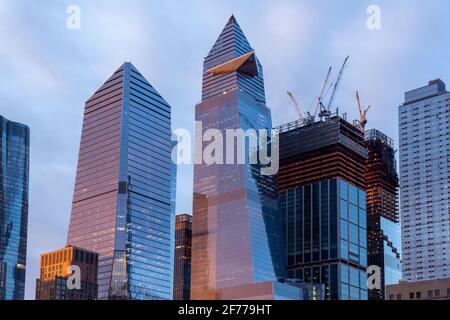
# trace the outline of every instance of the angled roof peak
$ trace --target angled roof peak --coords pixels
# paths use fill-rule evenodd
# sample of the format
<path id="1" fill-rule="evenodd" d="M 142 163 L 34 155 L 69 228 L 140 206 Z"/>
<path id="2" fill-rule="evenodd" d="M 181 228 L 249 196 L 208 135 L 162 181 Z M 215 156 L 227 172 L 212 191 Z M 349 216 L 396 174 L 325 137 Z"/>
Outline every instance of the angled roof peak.
<path id="1" fill-rule="evenodd" d="M 245 35 L 233 14 L 228 21 L 215 43 L 208 55 L 206 59 L 209 60 L 212 56 L 217 57 L 223 55 L 221 54 L 227 55 L 227 59 L 232 59 L 247 53 L 253 51 L 253 50 Z"/>

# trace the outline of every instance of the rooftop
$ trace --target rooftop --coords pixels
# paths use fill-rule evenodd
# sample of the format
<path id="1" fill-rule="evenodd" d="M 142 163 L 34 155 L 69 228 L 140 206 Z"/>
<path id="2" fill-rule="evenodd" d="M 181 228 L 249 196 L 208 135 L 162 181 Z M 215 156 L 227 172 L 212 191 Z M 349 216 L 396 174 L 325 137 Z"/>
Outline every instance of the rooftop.
<path id="1" fill-rule="evenodd" d="M 428 85 L 414 90 L 409 91 L 405 93 L 405 105 L 420 101 L 426 99 L 441 95 L 447 93 L 446 85 L 440 78 L 435 80 L 429 81 Z"/>

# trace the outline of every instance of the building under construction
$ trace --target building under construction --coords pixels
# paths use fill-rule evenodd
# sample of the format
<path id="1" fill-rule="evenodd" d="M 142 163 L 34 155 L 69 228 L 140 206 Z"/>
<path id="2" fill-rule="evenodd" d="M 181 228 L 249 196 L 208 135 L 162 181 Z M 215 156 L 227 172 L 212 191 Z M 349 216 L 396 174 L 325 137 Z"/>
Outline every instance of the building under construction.
<path id="1" fill-rule="evenodd" d="M 280 168 L 278 176 L 280 207 L 285 222 L 288 271 L 288 277 L 300 282 L 325 284 L 325 298 L 331 300 L 368 300 L 367 281 L 367 240 L 365 167 L 368 155 L 362 131 L 336 114 L 318 121 L 298 121 L 279 127 L 280 133 Z"/>
<path id="2" fill-rule="evenodd" d="M 399 182 L 396 165 L 394 145 L 393 140 L 377 130 L 373 129 L 366 132 L 365 139 L 365 144 L 368 150 L 368 158 L 365 171 L 367 202 L 368 244 L 368 261 L 369 265 L 379 266 L 381 270 L 381 288 L 377 289 L 369 290 L 369 300 L 385 300 L 385 286 L 398 283 L 402 276 L 400 231 L 398 205 L 398 194 Z"/>
<path id="3" fill-rule="evenodd" d="M 320 121 L 313 123 L 308 123 L 301 121 L 296 121 L 279 127 L 280 133 L 280 169 L 278 177 L 279 191 L 282 192 L 295 186 L 306 184 L 326 179 L 342 177 L 359 188 L 365 189 L 364 169 L 367 156 L 367 151 L 364 145 L 364 136 L 356 127 L 339 116 L 335 115 L 325 121 Z"/>

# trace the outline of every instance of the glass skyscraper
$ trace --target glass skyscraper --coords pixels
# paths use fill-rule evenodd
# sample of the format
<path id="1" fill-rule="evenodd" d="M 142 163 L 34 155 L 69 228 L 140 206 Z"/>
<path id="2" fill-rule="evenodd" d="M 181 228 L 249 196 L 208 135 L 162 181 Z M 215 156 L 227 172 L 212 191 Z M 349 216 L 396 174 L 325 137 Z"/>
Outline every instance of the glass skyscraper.
<path id="1" fill-rule="evenodd" d="M 0 300 L 23 300 L 25 288 L 25 275 L 27 240 L 28 210 L 29 175 L 29 163 L 30 129 L 25 125 L 10 121 L 0 116 L 0 217 Z"/>
<path id="2" fill-rule="evenodd" d="M 325 288 L 324 297 L 328 300 L 368 300 L 367 281 L 367 227 L 364 167 L 367 156 L 367 151 L 363 144 L 364 138 L 359 130 L 338 115 L 314 123 L 299 121 L 280 126 L 280 170 L 278 174 L 280 209 L 283 215 L 286 234 L 286 247 L 288 278 L 309 284 L 322 284 Z"/>
<path id="3" fill-rule="evenodd" d="M 273 284 L 279 279 L 285 278 L 285 264 L 283 234 L 277 199 L 275 180 L 273 176 L 262 176 L 261 165 L 249 164 L 247 160 L 245 164 L 195 164 L 194 172 L 193 234 L 191 298 L 195 300 L 204 299 L 225 299 L 257 297 L 273 298 L 281 297 L 275 293 L 285 284 Z M 266 129 L 270 134 L 272 126 L 270 109 L 265 105 L 265 93 L 262 67 L 235 18 L 231 17 L 204 62 L 203 87 L 202 102 L 196 106 L 196 121 L 201 121 L 203 130 L 195 134 L 202 135 L 209 129 L 217 129 L 225 137 L 225 129 Z M 297 297 L 301 296 L 297 288 L 291 288 L 285 292 L 295 291 Z M 197 149 L 204 150 L 208 144 L 204 142 Z"/>
<path id="4" fill-rule="evenodd" d="M 98 280 L 98 291 L 99 299 L 157 300 L 173 298 L 173 257 L 175 213 L 173 204 L 174 188 L 174 167 L 171 160 L 171 107 L 146 80 L 131 63 L 124 63 L 86 103 L 71 218 L 68 237 L 68 244 L 99 253 Z"/>
<path id="5" fill-rule="evenodd" d="M 367 287 L 367 241 L 365 192 L 341 179 L 323 180 L 322 181 L 288 190 L 280 196 L 280 204 L 282 211 L 286 212 L 286 220 L 288 253 L 289 279 L 295 279 L 307 283 L 317 284 L 321 283 L 325 285 L 325 299 L 330 300 L 367 300 L 368 296 Z"/>
<path id="6" fill-rule="evenodd" d="M 405 280 L 412 281 L 432 280 L 450 277 L 450 221 L 449 208 L 450 194 L 449 187 L 450 149 L 449 145 L 450 137 L 450 93 L 446 89 L 445 83 L 440 80 L 434 80 L 424 87 L 405 93 L 405 101 L 399 110 L 401 211 L 402 238 L 403 250 L 403 275 Z"/>

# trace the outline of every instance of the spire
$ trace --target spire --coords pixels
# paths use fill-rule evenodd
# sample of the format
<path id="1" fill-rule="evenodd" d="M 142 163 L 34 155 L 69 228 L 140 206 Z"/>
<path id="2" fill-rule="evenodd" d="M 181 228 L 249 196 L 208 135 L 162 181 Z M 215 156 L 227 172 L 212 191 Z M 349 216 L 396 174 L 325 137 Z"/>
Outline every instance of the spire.
<path id="1" fill-rule="evenodd" d="M 238 23 L 234 15 L 232 15 L 229 19 L 227 23 L 212 48 L 205 60 L 205 64 L 206 63 L 212 60 L 215 60 L 213 64 L 206 67 L 210 68 L 229 60 L 233 59 L 253 51 L 251 46 Z"/>
<path id="2" fill-rule="evenodd" d="M 232 15 L 207 56 L 204 61 L 203 86 L 202 101 L 231 91 L 236 91 L 245 92 L 249 95 L 254 97 L 260 101 L 265 102 L 265 98 L 263 74 L 263 69 L 251 46 L 233 14 Z"/>

